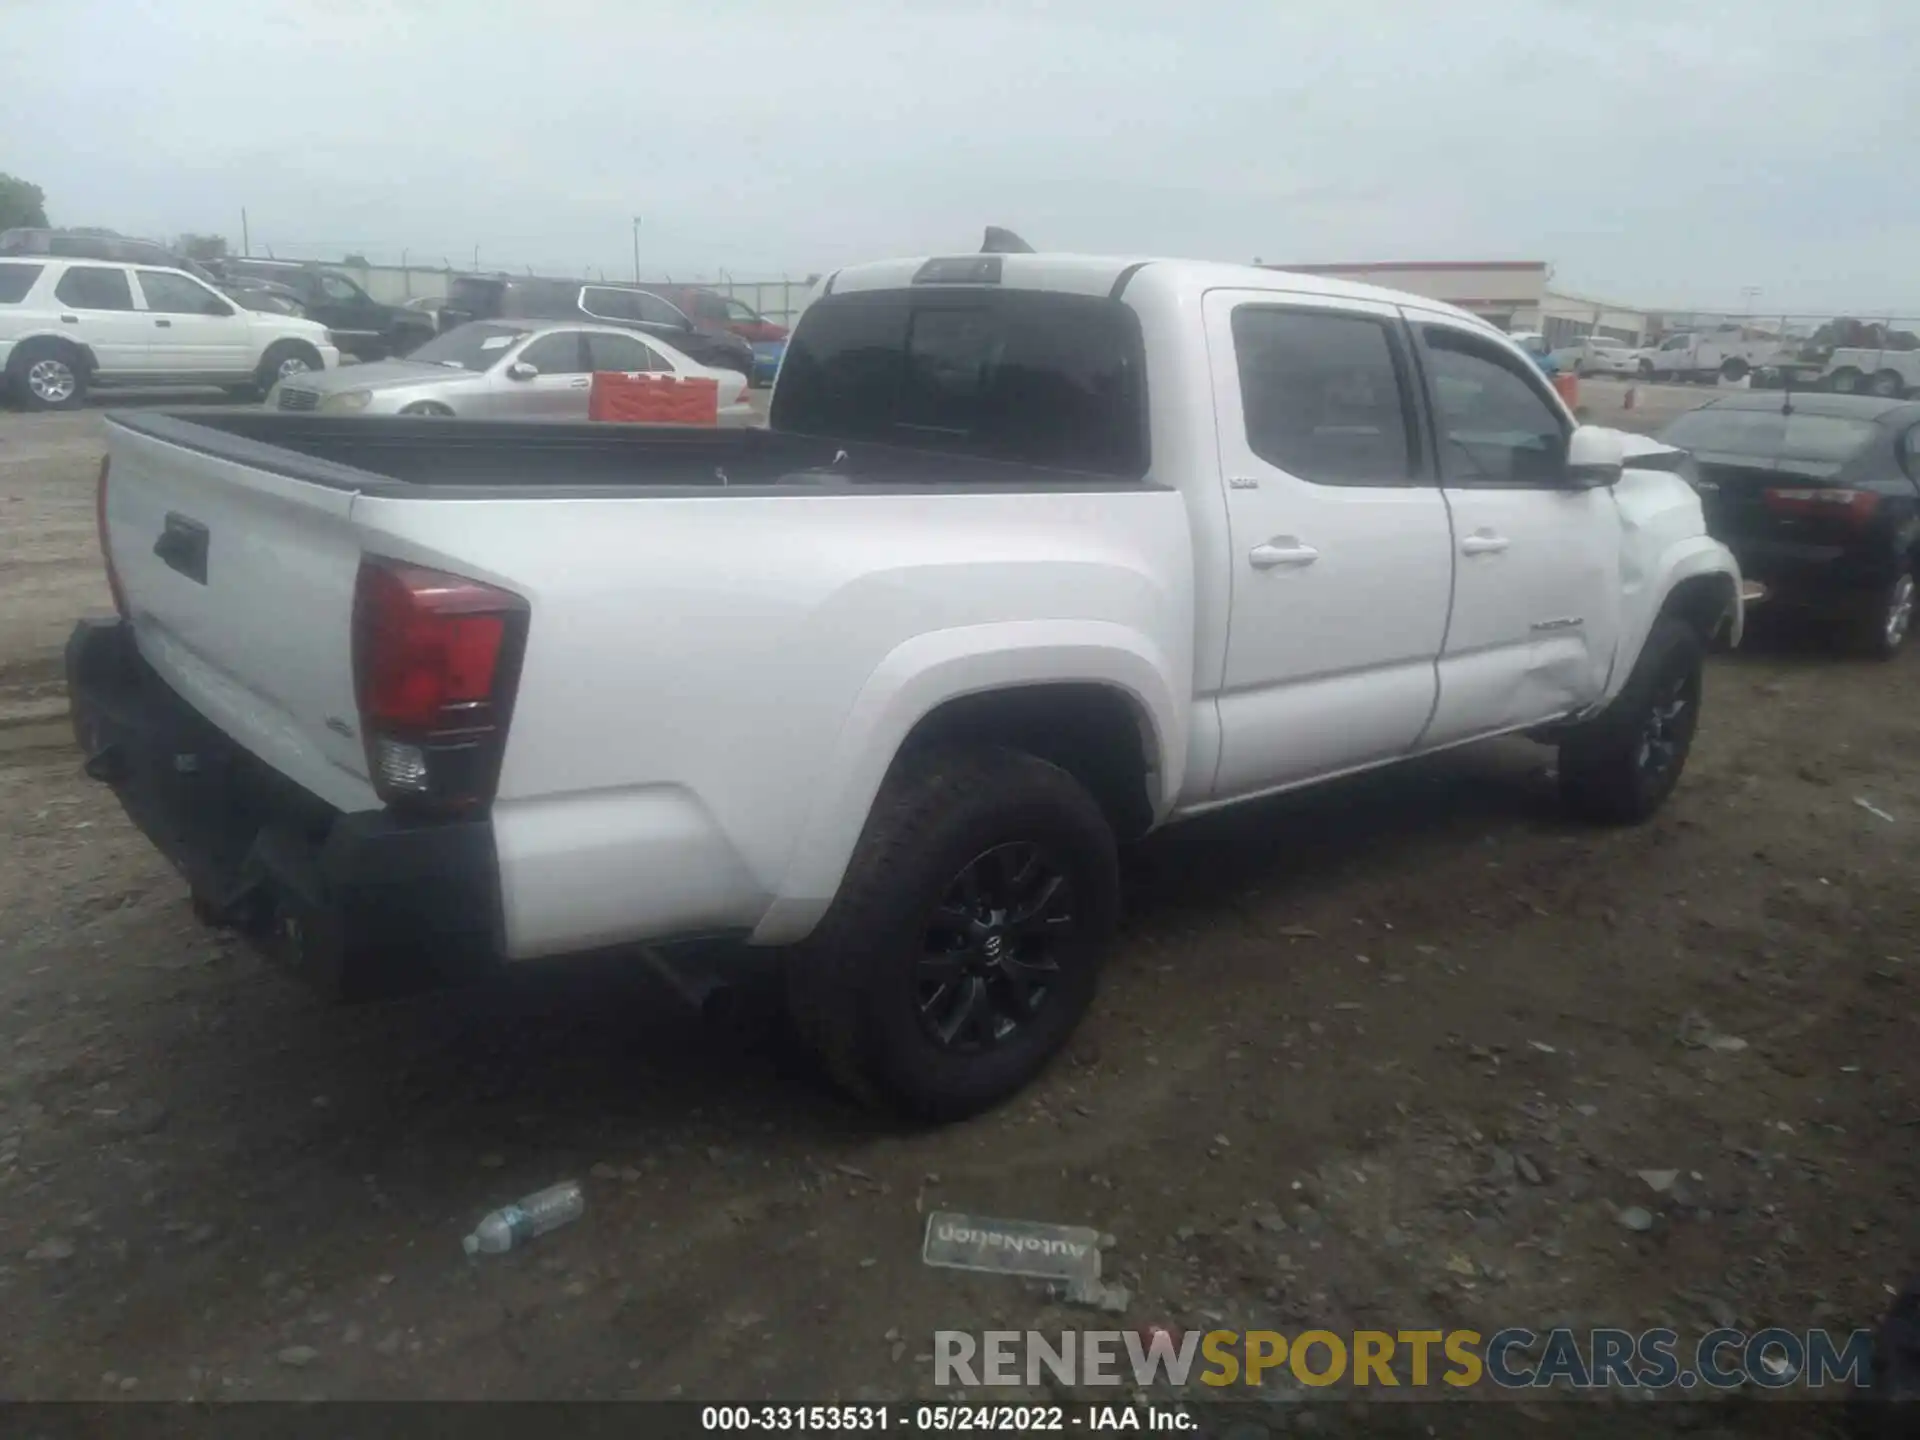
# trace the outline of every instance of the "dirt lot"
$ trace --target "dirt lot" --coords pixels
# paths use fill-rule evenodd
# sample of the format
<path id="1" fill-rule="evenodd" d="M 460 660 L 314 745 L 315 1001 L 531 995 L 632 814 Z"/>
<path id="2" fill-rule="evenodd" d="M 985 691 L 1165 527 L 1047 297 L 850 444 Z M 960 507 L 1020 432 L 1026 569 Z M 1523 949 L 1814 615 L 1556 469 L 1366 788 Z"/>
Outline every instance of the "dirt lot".
<path id="1" fill-rule="evenodd" d="M 928 1393 L 932 1330 L 1105 1324 L 1022 1283 L 923 1267 L 923 1212 L 935 1208 L 1095 1225 L 1117 1239 L 1108 1268 L 1134 1292 L 1123 1324 L 1247 1328 L 1668 1323 L 1690 1336 L 1719 1324 L 1868 1324 L 1916 1255 L 1913 1070 L 1920 931 L 1913 865 L 1920 826 L 1920 658 L 1883 666 L 1829 657 L 1804 637 L 1780 635 L 1713 663 L 1701 742 L 1675 801 L 1646 829 L 1597 834 L 1557 818 L 1544 750 L 1507 742 L 1164 833 L 1129 858 L 1131 916 L 1100 1001 L 1069 1058 L 1003 1112 L 934 1134 L 878 1129 L 769 1048 L 704 1032 L 659 984 L 624 967 L 545 967 L 489 989 L 364 1009 L 330 1009 L 192 919 L 179 881 L 78 766 L 58 721 L 57 651 L 74 614 L 105 605 L 91 521 L 100 421 L 0 414 L 0 1243 L 0 1397 L 881 1397 Z M 485 1209 L 567 1175 L 589 1187 L 585 1220 L 510 1257 L 468 1262 L 458 1239 Z M 1652 423 L 1699 392 L 1658 392 L 1623 418 L 1617 388 L 1589 384 L 1592 419 Z M 1631 1205 L 1652 1215 L 1644 1234 L 1620 1223 Z M 1658 1194 L 1637 1171 L 1679 1171 Z"/>

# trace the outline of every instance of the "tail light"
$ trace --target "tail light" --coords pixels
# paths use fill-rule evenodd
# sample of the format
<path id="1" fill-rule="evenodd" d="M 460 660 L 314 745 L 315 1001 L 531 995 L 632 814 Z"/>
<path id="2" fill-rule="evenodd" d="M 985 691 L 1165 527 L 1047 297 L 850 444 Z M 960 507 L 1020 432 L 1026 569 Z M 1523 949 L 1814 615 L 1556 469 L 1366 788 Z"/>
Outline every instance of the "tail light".
<path id="1" fill-rule="evenodd" d="M 101 462 L 96 490 L 96 516 L 98 539 L 107 580 L 116 611 L 123 619 L 128 618 L 128 608 L 112 552 L 108 518 L 108 492 L 110 457 L 104 457 Z"/>
<path id="2" fill-rule="evenodd" d="M 1830 487 L 1800 488 L 1768 487 L 1763 493 L 1763 501 L 1768 509 L 1783 516 L 1800 518 L 1824 516 L 1857 523 L 1865 521 L 1876 512 L 1880 495 L 1872 491 Z"/>
<path id="3" fill-rule="evenodd" d="M 526 637 L 529 608 L 522 597 L 473 580 L 380 557 L 365 557 L 358 572 L 353 613 L 353 660 L 357 701 L 371 780 L 382 801 L 397 808 L 440 814 L 471 812 L 491 803 L 497 784 Z"/>

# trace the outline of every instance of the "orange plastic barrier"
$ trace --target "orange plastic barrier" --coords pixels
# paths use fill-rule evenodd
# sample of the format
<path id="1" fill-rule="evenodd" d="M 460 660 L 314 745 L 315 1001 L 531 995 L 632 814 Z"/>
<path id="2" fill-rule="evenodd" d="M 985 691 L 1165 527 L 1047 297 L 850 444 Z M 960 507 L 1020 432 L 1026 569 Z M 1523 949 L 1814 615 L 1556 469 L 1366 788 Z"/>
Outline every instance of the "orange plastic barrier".
<path id="1" fill-rule="evenodd" d="M 1553 387 L 1570 409 L 1578 405 L 1578 377 L 1575 373 L 1563 371 L 1555 374 L 1552 378 Z"/>
<path id="2" fill-rule="evenodd" d="M 589 419 L 595 421 L 701 426 L 717 425 L 717 382 L 710 378 L 690 378 L 650 373 L 594 372 L 589 395 Z"/>

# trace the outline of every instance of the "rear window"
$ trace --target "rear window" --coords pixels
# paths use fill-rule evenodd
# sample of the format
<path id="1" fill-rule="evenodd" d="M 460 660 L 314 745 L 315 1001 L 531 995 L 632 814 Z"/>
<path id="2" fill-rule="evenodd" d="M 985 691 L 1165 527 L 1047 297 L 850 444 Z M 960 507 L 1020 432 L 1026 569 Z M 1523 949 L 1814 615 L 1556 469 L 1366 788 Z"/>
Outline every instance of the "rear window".
<path id="1" fill-rule="evenodd" d="M 1784 414 L 1775 409 L 1759 410 L 1705 408 L 1684 414 L 1667 427 L 1661 438 L 1676 446 L 1701 453 L 1837 464 L 1851 459 L 1873 443 L 1878 427 L 1871 421 L 1843 417 L 1801 413 Z"/>
<path id="2" fill-rule="evenodd" d="M 1095 297 L 1012 290 L 918 291 L 863 292 L 822 298 L 810 306 L 788 345 L 770 413 L 771 426 L 789 432 L 868 440 L 1139 479 L 1149 466 L 1143 349 L 1137 318 L 1123 303 Z"/>
<path id="3" fill-rule="evenodd" d="M 23 300 L 44 268 L 38 264 L 0 264 L 0 304 L 17 304 Z"/>

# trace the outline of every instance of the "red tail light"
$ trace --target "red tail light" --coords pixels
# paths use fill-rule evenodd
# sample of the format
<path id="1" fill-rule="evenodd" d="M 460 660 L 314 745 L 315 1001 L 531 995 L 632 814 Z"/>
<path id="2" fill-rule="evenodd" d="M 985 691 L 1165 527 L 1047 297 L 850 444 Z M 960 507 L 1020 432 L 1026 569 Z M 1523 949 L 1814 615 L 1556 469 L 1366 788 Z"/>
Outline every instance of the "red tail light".
<path id="1" fill-rule="evenodd" d="M 96 516 L 98 539 L 107 580 L 116 611 L 124 619 L 128 617 L 128 608 L 112 554 L 108 518 L 108 490 L 110 457 L 102 457 L 96 489 Z"/>
<path id="2" fill-rule="evenodd" d="M 353 657 L 357 699 L 372 784 L 384 802 L 398 807 L 446 813 L 479 809 L 493 800 L 526 636 L 528 607 L 521 597 L 474 580 L 396 561 L 367 556 L 359 566 L 354 604 Z"/>
<path id="3" fill-rule="evenodd" d="M 1827 516 L 1845 521 L 1864 522 L 1877 511 L 1880 496 L 1874 491 L 1825 487 L 1803 488 L 1769 487 L 1763 493 L 1763 502 L 1773 513 L 1796 518 Z"/>

